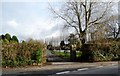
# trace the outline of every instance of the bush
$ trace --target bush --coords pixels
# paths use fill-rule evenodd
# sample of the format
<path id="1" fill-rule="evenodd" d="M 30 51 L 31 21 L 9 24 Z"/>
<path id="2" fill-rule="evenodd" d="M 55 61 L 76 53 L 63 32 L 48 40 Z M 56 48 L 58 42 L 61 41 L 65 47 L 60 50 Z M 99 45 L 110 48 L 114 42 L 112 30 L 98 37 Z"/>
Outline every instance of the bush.
<path id="1" fill-rule="evenodd" d="M 36 63 L 40 63 L 42 60 L 42 53 L 40 49 L 39 49 L 35 51 L 34 51 L 32 56 L 32 60 L 36 62 Z"/>
<path id="2" fill-rule="evenodd" d="M 3 47 L 2 52 L 2 63 L 3 67 L 7 66 L 12 67 L 21 66 L 32 65 L 34 63 L 42 63 L 46 58 L 43 59 L 43 54 L 45 54 L 45 46 L 42 42 L 33 40 L 31 41 L 30 41 L 22 43 L 11 42 L 6 44 L 5 43 L 1 46 Z"/>
<path id="3" fill-rule="evenodd" d="M 107 61 L 116 60 L 120 60 L 120 42 L 119 42 L 114 41 L 114 42 L 109 43 L 111 44 L 86 44 L 83 46 L 82 47 L 82 51 L 81 60 L 84 61 Z"/>

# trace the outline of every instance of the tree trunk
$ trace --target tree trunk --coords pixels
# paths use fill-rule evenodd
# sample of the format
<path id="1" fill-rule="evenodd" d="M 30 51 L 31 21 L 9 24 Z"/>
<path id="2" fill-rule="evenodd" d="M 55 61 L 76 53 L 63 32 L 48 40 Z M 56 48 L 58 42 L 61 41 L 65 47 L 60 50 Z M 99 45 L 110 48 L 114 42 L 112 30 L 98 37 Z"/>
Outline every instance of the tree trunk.
<path id="1" fill-rule="evenodd" d="M 86 32 L 87 31 L 81 31 L 79 37 L 81 41 L 81 45 L 84 45 L 85 44 Z"/>

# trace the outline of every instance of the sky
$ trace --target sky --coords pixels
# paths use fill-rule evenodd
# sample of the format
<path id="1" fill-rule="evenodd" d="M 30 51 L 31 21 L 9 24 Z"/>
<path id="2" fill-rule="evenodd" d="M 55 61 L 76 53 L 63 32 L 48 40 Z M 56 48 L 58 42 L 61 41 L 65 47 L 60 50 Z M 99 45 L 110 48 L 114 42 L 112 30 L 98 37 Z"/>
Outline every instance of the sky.
<path id="1" fill-rule="evenodd" d="M 7 2 L 2 2 L 2 10 L 1 8 L 2 12 L 2 31 L 0 31 L 0 34 L 10 33 L 11 35 L 15 35 L 21 40 L 25 40 L 29 38 L 38 39 L 44 39 L 50 37 L 57 36 L 59 35 L 61 31 L 60 29 L 61 27 L 57 25 L 62 23 L 61 22 L 53 18 L 52 12 L 50 11 L 49 7 L 49 3 L 47 2 L 28 2 L 30 1 L 26 2 L 9 2 L 5 1 Z"/>
<path id="2" fill-rule="evenodd" d="M 37 39 L 43 39 L 51 37 L 53 37 L 61 35 L 62 32 L 63 34 L 63 30 L 60 29 L 64 28 L 61 26 L 63 25 L 61 21 L 62 20 L 58 20 L 54 18 L 53 19 L 53 15 L 49 8 L 49 1 L 41 0 L 1 0 L 0 5 L 0 10 L 3 12 L 0 12 L 0 24 L 3 26 L 0 26 L 0 34 L 4 34 L 9 33 L 12 35 L 16 35 L 17 36 L 19 40 L 25 40 L 30 38 Z M 59 4 L 58 2 L 52 2 L 52 0 L 50 2 L 50 4 L 57 9 L 56 7 L 60 5 Z M 73 32 L 71 31 L 66 31 L 69 32 Z M 57 1 L 59 0 L 55 0 Z"/>

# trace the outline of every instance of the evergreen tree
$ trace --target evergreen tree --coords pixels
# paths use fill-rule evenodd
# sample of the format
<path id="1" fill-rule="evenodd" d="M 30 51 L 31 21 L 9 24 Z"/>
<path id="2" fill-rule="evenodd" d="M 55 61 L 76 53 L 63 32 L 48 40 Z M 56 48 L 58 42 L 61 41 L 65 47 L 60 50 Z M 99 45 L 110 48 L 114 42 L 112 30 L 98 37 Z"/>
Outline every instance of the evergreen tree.
<path id="1" fill-rule="evenodd" d="M 11 39 L 11 35 L 8 33 L 7 34 L 6 32 L 5 37 L 9 42 Z"/>
<path id="2" fill-rule="evenodd" d="M 5 39 L 5 36 L 2 34 L 0 37 L 0 39 Z"/>
<path id="3" fill-rule="evenodd" d="M 14 35 L 12 37 L 12 41 L 14 41 L 19 42 L 18 38 Z"/>
<path id="4" fill-rule="evenodd" d="M 60 44 L 60 46 L 62 50 L 65 49 L 65 42 L 62 40 Z"/>

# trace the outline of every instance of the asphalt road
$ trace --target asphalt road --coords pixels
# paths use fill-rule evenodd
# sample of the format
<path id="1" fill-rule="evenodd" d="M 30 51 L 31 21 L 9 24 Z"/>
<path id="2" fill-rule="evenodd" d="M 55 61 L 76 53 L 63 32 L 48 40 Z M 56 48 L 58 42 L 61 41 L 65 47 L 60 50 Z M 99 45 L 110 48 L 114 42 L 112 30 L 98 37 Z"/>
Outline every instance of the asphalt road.
<path id="1" fill-rule="evenodd" d="M 77 71 L 73 71 L 67 74 L 118 74 L 118 66 L 103 66 L 105 67 L 101 66 L 99 66 L 95 68 L 89 68 L 91 69 L 87 68 L 79 69 Z"/>
<path id="2" fill-rule="evenodd" d="M 77 76 L 75 75 L 80 76 L 120 76 L 119 70 L 117 65 L 113 65 L 111 66 L 99 66 L 95 68 L 83 68 L 72 71 L 67 71 L 56 73 L 58 75 L 62 74 L 60 75 L 65 74 L 63 75 L 67 76 L 65 75 L 70 76 L 68 75 L 73 76 Z"/>
<path id="3" fill-rule="evenodd" d="M 111 65 L 109 66 L 103 66 L 91 67 L 93 68 L 89 67 L 77 68 L 71 69 L 67 69 L 53 70 L 40 71 L 36 71 L 24 72 L 17 74 L 13 74 L 5 75 L 5 74 L 1 76 L 120 76 L 120 75 L 117 74 L 119 74 L 118 69 L 118 65 Z"/>
<path id="4" fill-rule="evenodd" d="M 108 66 L 106 67 L 100 66 L 96 68 L 90 68 L 92 69 L 87 68 L 83 69 L 85 68 L 81 69 L 76 70 L 78 71 L 74 71 L 72 72 L 67 74 L 118 74 L 118 66 Z"/>

